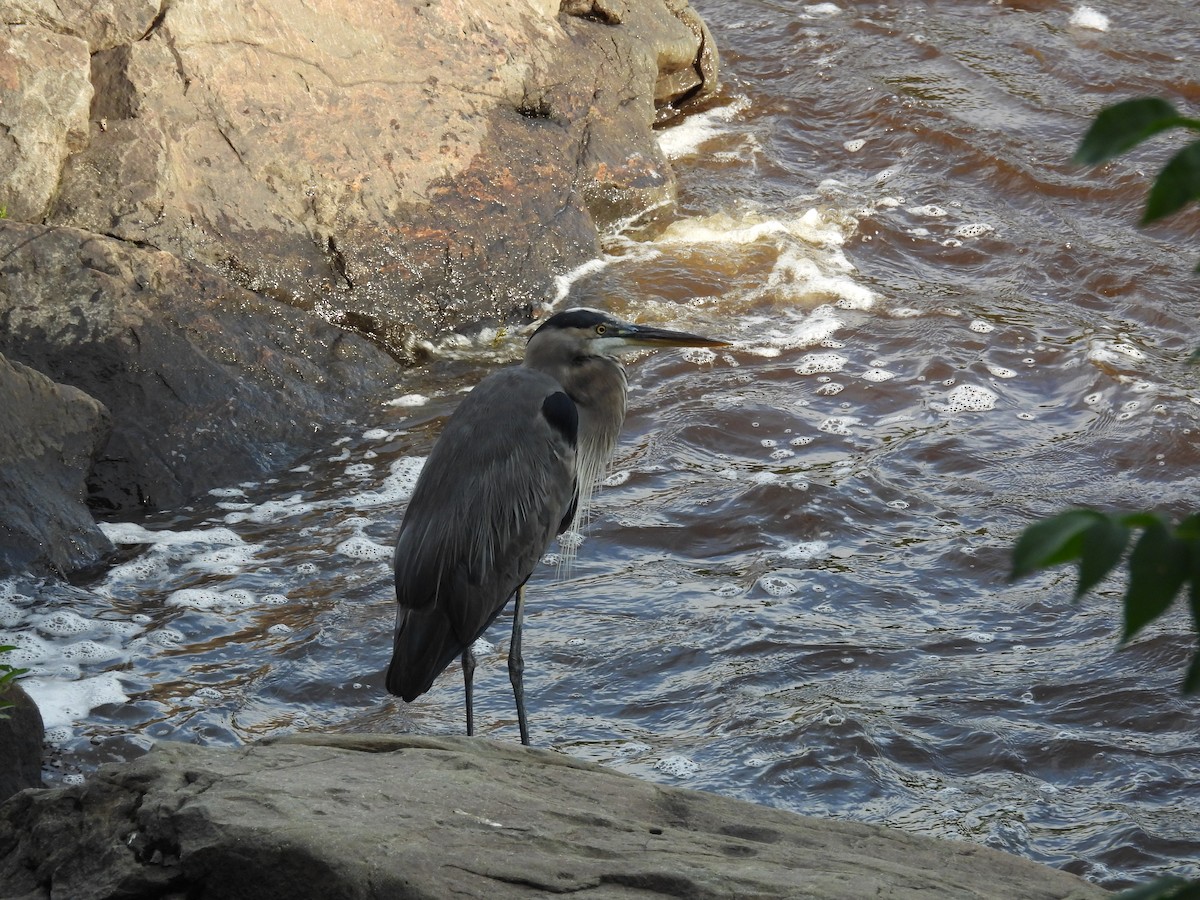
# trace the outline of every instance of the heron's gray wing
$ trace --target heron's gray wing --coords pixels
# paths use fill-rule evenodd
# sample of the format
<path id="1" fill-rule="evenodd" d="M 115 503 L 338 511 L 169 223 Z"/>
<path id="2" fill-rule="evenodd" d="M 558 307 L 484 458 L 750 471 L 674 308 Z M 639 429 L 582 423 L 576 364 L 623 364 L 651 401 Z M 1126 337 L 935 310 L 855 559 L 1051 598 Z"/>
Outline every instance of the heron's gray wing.
<path id="1" fill-rule="evenodd" d="M 442 670 L 484 631 L 531 572 L 568 515 L 575 500 L 575 468 L 578 416 L 573 403 L 552 377 L 523 367 L 513 367 L 486 378 L 464 400 L 447 423 L 424 466 L 403 521 L 395 555 L 396 592 L 400 609 L 388 689 L 408 699 L 423 693 Z"/>

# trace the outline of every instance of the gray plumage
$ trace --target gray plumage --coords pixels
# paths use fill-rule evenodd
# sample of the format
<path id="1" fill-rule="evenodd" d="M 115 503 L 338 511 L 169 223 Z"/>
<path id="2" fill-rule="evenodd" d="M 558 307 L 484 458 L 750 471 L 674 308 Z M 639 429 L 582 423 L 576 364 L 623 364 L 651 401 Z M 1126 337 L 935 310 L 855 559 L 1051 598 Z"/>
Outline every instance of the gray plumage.
<path id="1" fill-rule="evenodd" d="M 529 743 L 523 696 L 523 661 L 520 648 L 524 585 L 553 538 L 586 515 L 590 497 L 613 452 L 626 412 L 626 375 L 614 354 L 638 346 L 722 346 L 725 342 L 694 335 L 632 325 L 595 310 L 573 309 L 552 316 L 529 338 L 523 363 L 484 378 L 450 417 L 423 468 L 403 520 L 395 553 L 395 578 L 398 613 L 393 655 L 387 674 L 387 690 L 409 702 L 425 692 L 455 657 L 462 656 L 468 733 L 473 733 L 472 680 L 474 661 L 470 648 L 515 594 L 517 599 L 509 661 L 522 743 Z"/>

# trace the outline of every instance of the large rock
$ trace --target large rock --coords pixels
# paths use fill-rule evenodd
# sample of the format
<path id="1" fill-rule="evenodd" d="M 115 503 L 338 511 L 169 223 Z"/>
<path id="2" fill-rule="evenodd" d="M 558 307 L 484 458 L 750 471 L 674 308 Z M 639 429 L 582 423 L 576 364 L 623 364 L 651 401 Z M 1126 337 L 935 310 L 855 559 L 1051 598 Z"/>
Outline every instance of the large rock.
<path id="1" fill-rule="evenodd" d="M 13 705 L 0 711 L 0 803 L 20 790 L 42 786 L 41 767 L 44 732 L 43 720 L 37 706 L 17 681 L 0 690 L 0 699 Z M 7 662 L 6 657 L 0 657 L 0 662 Z"/>
<path id="2" fill-rule="evenodd" d="M 137 40 L 129 23 L 144 21 L 145 3 L 129 1 L 133 11 L 80 25 L 79 3 L 68 3 L 61 27 L 94 41 L 90 72 L 95 90 L 89 138 L 64 167 L 47 221 L 104 234 L 205 263 L 242 284 L 376 336 L 399 355 L 410 359 L 425 338 L 460 323 L 517 315 L 546 294 L 554 276 L 596 254 L 597 222 L 671 200 L 675 183 L 650 127 L 660 111 L 716 89 L 715 48 L 699 18 L 683 0 L 595 0 L 560 15 L 558 0 L 451 0 L 398 4 L 390 0 L 174 0 Z M 45 22 L 53 16 L 24 11 L 18 3 L 17 20 Z"/>
<path id="3" fill-rule="evenodd" d="M 88 44 L 79 38 L 34 25 L 0 25 L 0 209 L 9 219 L 40 220 L 46 213 L 68 156 L 87 145 L 92 92 Z M 5 20 L 10 20 L 6 3 Z"/>
<path id="4" fill-rule="evenodd" d="M 1084 900 L 1108 895 L 1074 876 L 974 844 L 941 842 L 871 825 L 813 819 L 699 792 L 653 785 L 560 755 L 462 738 L 345 736 L 251 746 L 239 751 L 167 743 L 132 763 L 104 767 L 86 786 L 20 793 L 0 809 L 0 883 L 7 898 L 59 897 L 327 898 L 523 897 L 568 894 L 592 897 L 757 897 Z"/>
<path id="5" fill-rule="evenodd" d="M 77 230 L 0 222 L 0 353 L 101 401 L 111 415 L 111 434 L 97 456 L 88 477 L 90 506 L 103 511 L 176 506 L 211 488 L 273 472 L 319 441 L 327 428 L 355 417 L 395 380 L 397 365 L 382 349 L 311 314 L 267 299 L 230 283 L 212 271 L 166 254 Z M 79 430 L 72 416 L 47 409 L 29 447 L 67 448 L 64 464 L 73 472 L 92 449 L 86 439 L 69 437 Z M 0 519 L 28 506 L 19 503 L 0 507 Z M 31 484 L 30 491 L 48 489 L 44 484 Z M 66 399 L 85 402 L 73 392 Z"/>
<path id="6" fill-rule="evenodd" d="M 0 410 L 5 411 L 0 432 L 0 575 L 21 571 L 64 574 L 91 563 L 112 547 L 99 530 L 87 506 L 86 479 L 95 456 L 109 436 L 109 415 L 104 405 L 79 389 L 58 384 L 40 373 L 0 355 Z"/>

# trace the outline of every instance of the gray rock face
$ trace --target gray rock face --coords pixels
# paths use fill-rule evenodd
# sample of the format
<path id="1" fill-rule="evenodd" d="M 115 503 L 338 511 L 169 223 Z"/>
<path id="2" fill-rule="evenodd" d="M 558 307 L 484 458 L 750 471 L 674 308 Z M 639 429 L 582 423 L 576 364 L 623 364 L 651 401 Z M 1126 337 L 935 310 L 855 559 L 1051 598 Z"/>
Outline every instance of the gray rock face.
<path id="1" fill-rule="evenodd" d="M 111 417 L 111 435 L 99 450 L 87 479 L 92 508 L 114 511 L 177 505 L 212 487 L 263 475 L 290 461 L 314 442 L 323 426 L 348 420 L 363 409 L 363 396 L 386 389 L 396 375 L 395 361 L 365 340 L 331 325 L 314 315 L 265 299 L 177 257 L 76 230 L 0 221 L 0 352 L 102 402 Z M 86 427 L 45 410 L 40 433 L 22 440 L 27 448 L 45 444 L 66 454 L 67 466 L 76 477 L 93 450 L 92 442 L 72 436 Z M 62 406 L 88 407 L 77 391 L 62 393 Z"/>
<path id="2" fill-rule="evenodd" d="M 11 684 L 0 696 L 4 700 L 14 704 L 0 714 L 0 803 L 18 791 L 41 786 L 41 757 L 44 734 L 43 720 L 35 703 L 18 683 Z"/>
<path id="3" fill-rule="evenodd" d="M 86 478 L 95 456 L 108 439 L 110 421 L 108 411 L 101 403 L 79 389 L 55 383 L 44 375 L 0 355 L 0 408 L 4 414 L 0 429 L 0 575 L 18 571 L 64 574 L 93 561 L 112 547 L 96 526 L 86 504 Z"/>
<path id="4" fill-rule="evenodd" d="M 869 825 L 807 818 L 699 792 L 656 786 L 547 751 L 502 746 L 471 739 L 358 735 L 257 744 L 236 752 L 167 743 L 135 762 L 105 767 L 85 787 L 23 792 L 0 808 L 0 880 L 6 897 L 185 896 L 195 898 L 418 898 L 460 896 L 502 898 L 566 893 L 589 897 L 788 898 L 1021 898 L 1025 900 L 1083 900 L 1109 895 L 1076 877 L 976 845 L 940 842 Z"/>

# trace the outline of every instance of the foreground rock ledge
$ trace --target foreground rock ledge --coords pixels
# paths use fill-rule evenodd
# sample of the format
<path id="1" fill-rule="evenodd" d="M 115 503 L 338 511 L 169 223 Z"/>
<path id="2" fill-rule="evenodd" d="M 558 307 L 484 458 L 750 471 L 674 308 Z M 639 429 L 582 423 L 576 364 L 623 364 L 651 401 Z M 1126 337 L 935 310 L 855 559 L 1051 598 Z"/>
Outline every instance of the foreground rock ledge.
<path id="1" fill-rule="evenodd" d="M 848 898 L 1100 898 L 1107 893 L 1073 876 L 981 846 L 922 838 L 882 827 L 809 818 L 700 792 L 655 785 L 554 753 L 460 738 L 352 735 L 299 736 L 232 750 L 166 743 L 134 762 L 104 767 L 86 786 L 20 793 L 0 808 L 0 896 L 25 898 L 70 897 L 306 898 L 525 897 L 549 893 L 593 897 L 618 896 Z"/>

